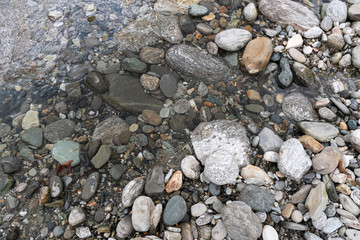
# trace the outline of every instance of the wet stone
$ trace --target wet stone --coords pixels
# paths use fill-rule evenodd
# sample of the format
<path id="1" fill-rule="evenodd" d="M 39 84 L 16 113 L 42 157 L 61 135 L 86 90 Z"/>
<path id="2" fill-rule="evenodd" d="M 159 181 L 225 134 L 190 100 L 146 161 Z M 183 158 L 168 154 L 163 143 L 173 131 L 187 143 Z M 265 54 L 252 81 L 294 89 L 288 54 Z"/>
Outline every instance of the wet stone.
<path id="1" fill-rule="evenodd" d="M 160 83 L 159 81 L 160 87 L 160 88 L 163 94 L 167 97 L 172 97 L 175 95 L 177 88 L 177 79 L 173 76 L 169 74 L 164 74 L 161 78 Z"/>
<path id="2" fill-rule="evenodd" d="M 111 155 L 111 151 L 112 152 L 109 145 L 102 145 L 99 149 L 94 157 L 92 158 L 91 162 L 94 166 L 94 167 L 98 169 L 102 167 L 109 159 Z"/>
<path id="3" fill-rule="evenodd" d="M 164 59 L 165 53 L 163 49 L 156 48 L 150 47 L 144 47 L 140 52 L 140 59 L 146 63 L 151 64 L 157 64 L 161 63 Z"/>
<path id="4" fill-rule="evenodd" d="M 149 196 L 154 196 L 162 194 L 165 188 L 164 177 L 164 175 L 162 169 L 159 167 L 154 167 L 151 172 L 148 176 L 146 180 L 145 187 L 145 193 Z"/>
<path id="5" fill-rule="evenodd" d="M 114 138 L 120 135 L 124 132 L 128 130 L 129 127 L 124 120 L 116 116 L 112 116 L 104 120 L 98 124 L 97 125 L 94 131 L 92 136 L 92 140 L 95 141 L 101 139 L 103 144 L 107 144 L 112 142 Z"/>
<path id="6" fill-rule="evenodd" d="M 38 111 L 30 110 L 28 111 L 27 111 L 22 121 L 22 128 L 26 130 L 27 130 L 34 127 L 38 127 L 40 123 L 39 122 L 39 113 Z"/>
<path id="7" fill-rule="evenodd" d="M 160 116 L 157 112 L 150 110 L 144 110 L 141 115 L 141 118 L 147 123 L 152 125 L 157 126 L 161 125 L 162 121 L 161 117 Z"/>
<path id="8" fill-rule="evenodd" d="M 176 196 L 172 197 L 167 203 L 164 210 L 163 215 L 163 220 L 164 224 L 169 225 L 171 226 L 176 224 L 181 221 L 184 217 L 187 211 L 186 203 L 184 199 L 180 196 Z"/>
<path id="9" fill-rule="evenodd" d="M 62 192 L 64 187 L 63 184 L 63 183 L 60 177 L 56 175 L 55 175 L 50 178 L 49 188 L 50 186 L 50 195 L 52 198 L 56 198 L 59 197 Z"/>
<path id="10" fill-rule="evenodd" d="M 283 57 L 280 60 L 280 65 L 281 71 L 278 77 L 278 79 L 282 87 L 286 87 L 285 88 L 290 86 L 293 80 L 293 75 L 288 61 L 287 58 Z"/>
<path id="11" fill-rule="evenodd" d="M 81 192 L 81 197 L 84 201 L 88 201 L 93 197 L 96 192 L 98 188 L 100 179 L 100 175 L 98 172 L 94 172 L 93 174 L 92 172 L 86 180 Z"/>
<path id="12" fill-rule="evenodd" d="M 272 208 L 275 201 L 274 197 L 269 192 L 262 188 L 258 187 L 254 185 L 246 185 L 244 189 L 240 192 L 240 200 L 244 202 L 251 207 L 253 211 L 262 212 L 270 212 Z"/>
<path id="13" fill-rule="evenodd" d="M 97 93 L 106 93 L 109 87 L 109 83 L 106 81 L 101 73 L 96 71 L 91 71 L 87 76 L 85 82 L 86 84 L 91 90 L 96 92 Z"/>
<path id="14" fill-rule="evenodd" d="M 52 153 L 52 157 L 61 164 L 68 163 L 66 162 L 72 161 L 70 166 L 75 166 L 79 164 L 80 162 L 80 144 L 72 141 L 59 141 L 53 146 Z"/>
<path id="15" fill-rule="evenodd" d="M 125 165 L 120 164 L 116 164 L 112 166 L 109 171 L 110 174 L 114 180 L 119 180 L 122 176 L 128 169 Z"/>
<path id="16" fill-rule="evenodd" d="M 64 120 L 59 120 L 48 125 L 44 128 L 44 137 L 49 141 L 52 143 L 56 143 L 58 141 L 70 136 L 74 133 L 75 129 L 75 124 L 73 121 L 66 119 L 62 119 Z"/>
<path id="17" fill-rule="evenodd" d="M 2 168 L 3 172 L 7 174 L 11 174 L 16 172 L 20 169 L 21 169 L 22 164 L 21 160 L 15 157 L 10 156 L 8 157 L 4 157 L 0 159 L 0 161 Z"/>
<path id="18" fill-rule="evenodd" d="M 201 17 L 207 15 L 209 12 L 209 10 L 204 6 L 199 5 L 195 4 L 191 4 L 188 10 L 189 15 L 193 16 L 194 17 Z"/>
<path id="19" fill-rule="evenodd" d="M 121 63 L 121 65 L 125 70 L 136 73 L 145 73 L 147 69 L 147 65 L 143 62 L 136 58 L 125 58 Z"/>
<path id="20" fill-rule="evenodd" d="M 282 105 L 282 109 L 286 115 L 293 119 L 297 121 L 306 120 L 313 121 L 317 119 L 317 113 L 316 113 L 307 97 L 300 93 L 291 93 L 285 97 Z"/>
<path id="21" fill-rule="evenodd" d="M 4 123 L 0 123 L 0 138 L 3 138 L 7 136 L 11 129 L 11 128 L 8 124 Z"/>

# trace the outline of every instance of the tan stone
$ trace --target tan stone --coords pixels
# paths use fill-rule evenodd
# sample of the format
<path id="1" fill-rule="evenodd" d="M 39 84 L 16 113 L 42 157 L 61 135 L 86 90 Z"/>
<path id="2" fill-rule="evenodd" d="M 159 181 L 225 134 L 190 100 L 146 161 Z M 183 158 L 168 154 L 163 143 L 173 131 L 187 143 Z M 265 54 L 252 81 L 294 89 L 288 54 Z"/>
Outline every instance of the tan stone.
<path id="1" fill-rule="evenodd" d="M 162 120 L 159 114 L 154 111 L 150 110 L 144 110 L 141 115 L 141 118 L 147 123 L 155 126 L 159 126 L 162 122 Z"/>
<path id="2" fill-rule="evenodd" d="M 175 172 L 167 183 L 165 187 L 166 192 L 169 193 L 174 192 L 180 189 L 182 185 L 182 177 L 183 175 L 181 171 L 179 170 Z"/>
<path id="3" fill-rule="evenodd" d="M 269 61 L 273 52 L 273 47 L 272 42 L 269 38 L 263 37 L 261 37 L 250 41 L 247 45 L 241 60 L 241 65 L 251 74 L 255 74 L 260 72 L 266 68 Z"/>
<path id="4" fill-rule="evenodd" d="M 259 92 L 255 90 L 248 90 L 247 93 L 247 95 L 250 100 L 254 100 L 257 101 L 261 99 Z"/>
<path id="5" fill-rule="evenodd" d="M 286 218 L 290 218 L 293 211 L 295 207 L 292 203 L 287 203 L 289 204 L 286 204 L 284 209 L 282 211 L 282 213 L 281 211 L 283 217 Z"/>
<path id="6" fill-rule="evenodd" d="M 214 13 L 210 12 L 211 13 L 207 15 L 202 17 L 202 20 L 205 21 L 210 21 L 214 19 L 215 17 Z"/>
<path id="7" fill-rule="evenodd" d="M 324 98 L 324 99 L 319 100 L 313 103 L 313 108 L 318 110 L 319 109 L 326 106 L 328 103 L 329 105 L 330 100 L 328 98 Z"/>
<path id="8" fill-rule="evenodd" d="M 333 172 L 338 165 L 342 157 L 342 153 L 338 148 L 329 146 L 329 147 L 324 148 L 320 153 L 316 155 L 312 158 L 313 168 L 315 172 L 322 174 L 328 174 Z"/>
<path id="9" fill-rule="evenodd" d="M 336 186 L 336 189 L 337 191 L 346 195 L 350 195 L 351 194 L 351 190 L 349 186 L 345 184 L 338 184 L 340 185 Z"/>
<path id="10" fill-rule="evenodd" d="M 150 47 L 144 47 L 140 52 L 140 59 L 145 62 L 149 64 L 158 64 L 162 62 L 164 60 L 165 52 L 163 49 L 156 48 Z"/>
<path id="11" fill-rule="evenodd" d="M 47 202 L 49 198 L 50 194 L 50 190 L 48 186 L 44 186 L 46 187 L 42 187 L 39 193 L 39 199 L 40 205 L 45 205 Z"/>
<path id="12" fill-rule="evenodd" d="M 271 185 L 273 182 L 273 180 L 269 177 L 265 171 L 258 167 L 251 165 L 247 165 L 246 167 L 242 168 L 241 173 L 241 177 L 244 178 L 245 182 L 249 184 L 258 184 Z"/>
<path id="13" fill-rule="evenodd" d="M 294 48 L 290 48 L 289 51 L 290 56 L 296 61 L 301 63 L 305 63 L 306 62 L 306 58 L 305 57 L 301 52 Z"/>
<path id="14" fill-rule="evenodd" d="M 304 148 L 309 150 L 313 152 L 314 153 L 318 153 L 325 148 L 324 147 L 324 146 L 315 139 L 312 137 L 308 135 L 302 135 L 298 140 L 300 141 Z"/>
<path id="15" fill-rule="evenodd" d="M 145 88 L 144 89 L 151 91 L 154 91 L 158 89 L 159 85 L 159 78 L 145 74 L 143 74 L 140 79 L 140 81 L 141 85 Z"/>
<path id="16" fill-rule="evenodd" d="M 27 111 L 22 121 L 22 128 L 26 130 L 27 130 L 33 127 L 38 127 L 39 125 L 39 113 L 38 111 L 30 110 L 28 111 Z"/>

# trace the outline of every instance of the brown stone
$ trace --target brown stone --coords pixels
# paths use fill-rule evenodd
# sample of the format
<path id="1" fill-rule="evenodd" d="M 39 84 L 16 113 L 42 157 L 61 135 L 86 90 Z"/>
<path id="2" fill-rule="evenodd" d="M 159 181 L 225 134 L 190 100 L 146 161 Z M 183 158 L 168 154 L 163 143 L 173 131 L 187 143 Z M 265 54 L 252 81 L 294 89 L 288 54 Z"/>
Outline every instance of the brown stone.
<path id="1" fill-rule="evenodd" d="M 255 90 L 251 90 L 251 89 L 247 91 L 247 95 L 250 100 L 254 100 L 256 101 L 260 100 L 261 97 L 260 96 L 259 92 Z"/>
<path id="2" fill-rule="evenodd" d="M 167 193 L 171 193 L 176 191 L 180 189 L 182 185 L 182 177 L 183 175 L 181 171 L 179 170 L 175 172 L 167 183 L 165 187 L 165 189 Z"/>
<path id="3" fill-rule="evenodd" d="M 149 74 L 143 74 L 140 79 L 140 81 L 141 85 L 145 88 L 144 89 L 151 91 L 154 91 L 158 89 L 159 85 L 159 83 L 160 79 L 156 77 L 148 75 Z"/>
<path id="4" fill-rule="evenodd" d="M 313 152 L 314 153 L 318 153 L 325 148 L 324 147 L 324 146 L 315 139 L 312 137 L 308 135 L 302 135 L 298 140 L 300 141 L 304 148 L 309 150 Z"/>
<path id="5" fill-rule="evenodd" d="M 159 114 L 154 111 L 150 110 L 144 110 L 141 115 L 141 118 L 147 123 L 155 126 L 159 126 L 162 122 L 162 120 Z"/>
<path id="6" fill-rule="evenodd" d="M 130 139 L 131 133 L 129 130 L 127 130 L 123 132 L 118 136 L 118 144 L 116 141 L 116 144 L 121 145 L 119 144 L 124 144 L 128 143 Z"/>
<path id="7" fill-rule="evenodd" d="M 299 190 L 294 194 L 290 197 L 290 201 L 294 204 L 300 203 L 304 203 L 309 193 L 312 188 L 312 185 L 305 185 L 303 186 L 302 186 L 300 190 Z"/>
<path id="8" fill-rule="evenodd" d="M 281 215 L 285 218 L 290 218 L 293 211 L 295 207 L 292 203 L 287 203 L 281 213 L 283 214 Z"/>
<path id="9" fill-rule="evenodd" d="M 162 62 L 164 60 L 165 52 L 163 49 L 156 48 L 150 47 L 144 47 L 140 52 L 140 59 L 146 63 L 151 64 L 158 64 Z"/>
<path id="10" fill-rule="evenodd" d="M 205 21 L 213 21 L 211 20 L 215 19 L 215 17 L 214 13 L 210 12 L 211 13 L 207 15 L 202 17 L 202 20 Z"/>
<path id="11" fill-rule="evenodd" d="M 95 142 L 90 143 L 90 145 L 88 153 L 90 157 L 96 156 L 95 155 L 102 144 L 102 140 L 100 139 L 97 140 L 93 141 Z"/>
<path id="12" fill-rule="evenodd" d="M 317 110 L 321 108 L 327 106 L 325 105 L 329 104 L 330 100 L 328 98 L 324 98 L 324 99 L 319 100 L 313 103 L 313 108 Z"/>
<path id="13" fill-rule="evenodd" d="M 312 158 L 313 166 L 314 171 L 321 174 L 328 174 L 333 172 L 338 165 L 342 157 L 342 153 L 339 149 L 335 147 L 330 146 L 325 148 L 320 153 L 316 155 Z"/>
<path id="14" fill-rule="evenodd" d="M 45 205 L 47 202 L 49 198 L 50 194 L 50 188 L 47 186 L 43 187 L 42 187 L 39 193 L 39 197 L 40 205 Z"/>
<path id="15" fill-rule="evenodd" d="M 250 41 L 247 45 L 246 47 L 240 63 L 250 74 L 255 74 L 260 72 L 266 68 L 271 56 L 273 52 L 273 47 L 272 43 L 270 39 L 265 37 L 261 37 Z"/>

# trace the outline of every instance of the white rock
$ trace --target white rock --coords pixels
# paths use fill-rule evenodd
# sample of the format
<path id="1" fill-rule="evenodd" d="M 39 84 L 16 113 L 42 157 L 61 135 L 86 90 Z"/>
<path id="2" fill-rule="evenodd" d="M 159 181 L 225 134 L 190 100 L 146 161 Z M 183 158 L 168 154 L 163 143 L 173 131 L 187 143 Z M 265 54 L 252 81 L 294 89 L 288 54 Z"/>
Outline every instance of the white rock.
<path id="1" fill-rule="evenodd" d="M 74 207 L 76 208 L 72 209 L 69 215 L 68 221 L 71 226 L 75 226 L 85 221 L 86 219 L 86 215 L 84 210 L 80 207 Z"/>
<path id="2" fill-rule="evenodd" d="M 303 49 L 303 53 L 306 55 L 310 55 L 312 52 L 312 47 L 310 46 L 305 46 Z"/>
<path id="3" fill-rule="evenodd" d="M 131 236 L 132 233 L 134 229 L 133 228 L 132 224 L 131 215 L 127 215 L 126 217 L 121 220 L 118 224 L 116 228 L 116 233 L 117 237 L 123 239 Z"/>
<path id="4" fill-rule="evenodd" d="M 347 54 L 343 56 L 339 62 L 339 65 L 343 67 L 346 67 L 351 65 L 352 59 L 351 54 Z"/>
<path id="5" fill-rule="evenodd" d="M 263 229 L 262 236 L 263 240 L 277 240 L 279 239 L 277 231 L 271 226 L 269 225 L 265 225 Z"/>
<path id="6" fill-rule="evenodd" d="M 177 232 L 165 231 L 164 235 L 164 239 L 171 240 L 181 240 L 181 234 Z"/>
<path id="7" fill-rule="evenodd" d="M 273 181 L 268 175 L 265 171 L 258 167 L 251 165 L 249 165 L 241 169 L 241 176 L 244 180 L 246 184 L 265 185 L 269 185 L 273 184 Z"/>
<path id="8" fill-rule="evenodd" d="M 87 227 L 80 227 L 76 228 L 76 233 L 77 237 L 82 238 L 80 239 L 91 237 L 91 232 L 89 228 Z"/>
<path id="9" fill-rule="evenodd" d="M 139 196 L 134 202 L 132 209 L 132 224 L 135 230 L 139 232 L 145 232 L 149 230 L 151 226 L 151 214 L 153 211 L 155 207 L 153 202 L 151 198 L 146 196 Z"/>
<path id="10" fill-rule="evenodd" d="M 347 236 L 349 240 L 356 240 L 360 239 L 360 231 L 359 231 L 352 229 L 347 229 L 346 232 L 346 236 Z"/>
<path id="11" fill-rule="evenodd" d="M 237 29 L 233 28 L 235 29 L 229 29 L 221 32 L 217 34 L 215 38 L 215 42 L 218 46 L 218 47 L 228 51 L 237 51 L 245 47 L 248 42 L 252 39 L 252 36 L 250 32 L 246 30 L 241 29 Z"/>
<path id="12" fill-rule="evenodd" d="M 257 16 L 257 11 L 256 7 L 254 3 L 250 3 L 244 8 L 243 12 L 244 16 L 247 21 L 251 22 L 255 20 Z"/>
<path id="13" fill-rule="evenodd" d="M 140 179 L 135 179 L 129 182 L 125 187 L 123 191 L 122 198 L 122 203 L 124 208 L 130 207 L 138 196 L 140 196 L 140 195 L 143 190 L 145 183 L 145 181 L 144 180 L 139 178 Z"/>
<path id="14" fill-rule="evenodd" d="M 50 11 L 48 12 L 48 16 L 51 21 L 56 21 L 60 19 L 63 15 L 63 12 L 62 11 L 54 10 L 55 11 Z"/>
<path id="15" fill-rule="evenodd" d="M 352 53 L 352 63 L 355 67 L 360 68 L 360 46 L 355 46 L 357 47 L 353 48 Z"/>
<path id="16" fill-rule="evenodd" d="M 40 123 L 39 122 L 39 113 L 38 111 L 30 110 L 28 111 L 27 111 L 22 121 L 22 128 L 25 130 L 29 129 L 33 127 L 38 127 Z"/>
<path id="17" fill-rule="evenodd" d="M 271 151 L 267 151 L 266 153 L 265 151 L 263 158 L 265 161 L 277 163 L 279 159 L 279 154 L 277 152 Z"/>
<path id="18" fill-rule="evenodd" d="M 313 27 L 309 29 L 305 32 L 303 34 L 304 37 L 309 39 L 313 38 L 317 38 L 321 36 L 323 32 L 323 30 L 321 28 L 317 27 Z"/>
<path id="19" fill-rule="evenodd" d="M 181 170 L 186 177 L 192 179 L 198 179 L 200 176 L 201 165 L 200 165 L 199 161 L 197 161 L 195 157 L 191 155 L 190 155 L 186 157 L 181 161 Z"/>
<path id="20" fill-rule="evenodd" d="M 286 176 L 299 182 L 312 166 L 312 163 L 309 157 L 306 153 L 300 141 L 294 138 L 291 138 L 283 143 L 280 149 L 279 156 L 278 167 L 281 172 Z"/>
<path id="21" fill-rule="evenodd" d="M 286 49 L 301 47 L 303 44 L 303 39 L 301 35 L 299 34 L 297 34 L 295 35 L 289 39 L 287 44 Z"/>
<path id="22" fill-rule="evenodd" d="M 191 206 L 191 215 L 194 217 L 198 217 L 204 214 L 207 210 L 207 206 L 205 204 L 201 203 L 198 203 Z"/>
<path id="23" fill-rule="evenodd" d="M 225 225 L 224 224 L 220 219 L 218 222 L 212 230 L 212 238 L 215 240 L 221 240 L 225 238 L 227 234 L 227 230 Z"/>
<path id="24" fill-rule="evenodd" d="M 292 58 L 296 61 L 301 63 L 305 63 L 306 62 L 306 58 L 305 57 L 301 52 L 294 48 L 290 48 L 289 51 L 289 53 L 291 57 Z"/>
<path id="25" fill-rule="evenodd" d="M 347 7 L 345 3 L 341 1 L 337 0 L 334 0 L 330 2 L 326 10 L 326 15 L 330 17 L 333 22 L 337 22 L 342 23 L 346 21 L 347 17 Z"/>

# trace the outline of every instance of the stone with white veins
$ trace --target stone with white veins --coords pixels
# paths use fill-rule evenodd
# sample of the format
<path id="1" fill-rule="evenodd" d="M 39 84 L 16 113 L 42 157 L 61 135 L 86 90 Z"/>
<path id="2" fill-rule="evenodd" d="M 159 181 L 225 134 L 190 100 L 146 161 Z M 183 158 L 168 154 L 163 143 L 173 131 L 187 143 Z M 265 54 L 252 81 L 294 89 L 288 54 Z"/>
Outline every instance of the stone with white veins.
<path id="1" fill-rule="evenodd" d="M 122 203 L 124 208 L 130 207 L 138 196 L 140 196 L 140 195 L 143 190 L 145 183 L 144 179 L 139 178 L 131 181 L 126 185 L 123 191 L 122 198 Z"/>
<path id="2" fill-rule="evenodd" d="M 151 225 L 151 214 L 155 207 L 154 203 L 150 197 L 144 196 L 139 196 L 134 202 L 132 209 L 132 224 L 135 230 L 139 232 L 146 232 L 150 229 Z"/>
<path id="3" fill-rule="evenodd" d="M 226 120 L 217 120 L 210 122 L 204 122 L 199 124 L 195 129 L 191 135 L 191 139 L 192 143 L 196 156 L 201 162 L 204 165 L 207 157 L 213 153 L 219 150 L 224 150 L 228 152 L 232 155 L 239 167 L 243 167 L 248 165 L 249 161 L 250 147 L 250 143 L 248 138 L 246 134 L 246 129 L 238 122 L 234 122 Z"/>
<path id="4" fill-rule="evenodd" d="M 312 220 L 317 220 L 321 215 L 325 209 L 328 202 L 328 196 L 326 190 L 325 184 L 321 181 L 315 188 L 311 189 L 311 190 L 306 200 L 305 205 L 308 210 L 309 210 L 310 216 Z"/>
<path id="5" fill-rule="evenodd" d="M 309 121 L 314 121 L 318 119 L 317 113 L 316 112 L 313 108 L 311 103 L 308 99 L 307 97 L 300 93 L 295 92 L 285 96 L 284 100 L 282 104 L 282 109 L 285 114 L 292 119 L 296 121 L 308 120 Z"/>
<path id="6" fill-rule="evenodd" d="M 131 215 L 128 215 L 122 219 L 117 225 L 116 230 L 116 234 L 118 238 L 125 238 L 130 237 L 132 233 L 134 230 L 132 224 L 132 222 Z"/>
<path id="7" fill-rule="evenodd" d="M 304 149 L 300 141 L 294 138 L 291 138 L 284 142 L 281 147 L 279 153 L 278 169 L 286 176 L 299 182 L 312 166 L 312 162 Z"/>
<path id="8" fill-rule="evenodd" d="M 306 121 L 298 123 L 298 126 L 303 133 L 312 137 L 321 142 L 328 142 L 334 138 L 339 135 L 339 130 L 335 127 L 332 125 L 328 123 L 318 122 L 309 122 Z"/>
<path id="9" fill-rule="evenodd" d="M 228 51 L 237 51 L 245 47 L 248 42 L 252 39 L 252 36 L 250 32 L 246 30 L 242 29 L 237 29 L 233 28 L 235 29 L 229 29 L 221 32 L 217 34 L 215 38 L 215 42 L 218 46 L 218 47 Z"/>
<path id="10" fill-rule="evenodd" d="M 303 44 L 303 40 L 301 35 L 299 34 L 297 34 L 295 35 L 289 39 L 287 44 L 286 49 L 301 47 Z"/>
<path id="11" fill-rule="evenodd" d="M 197 161 L 195 157 L 191 155 L 190 155 L 186 157 L 181 161 L 181 169 L 183 173 L 187 178 L 194 179 L 198 179 L 200 176 L 201 165 L 200 165 L 199 161 Z"/>
<path id="12" fill-rule="evenodd" d="M 330 17 L 333 22 L 337 22 L 342 23 L 346 21 L 347 17 L 347 12 L 348 12 L 346 4 L 343 2 L 338 0 L 334 0 L 330 2 L 326 10 L 326 15 Z"/>
<path id="13" fill-rule="evenodd" d="M 323 31 L 321 28 L 317 27 L 313 27 L 309 29 L 305 32 L 303 34 L 304 37 L 309 39 L 316 38 L 320 37 L 322 35 Z"/>
<path id="14" fill-rule="evenodd" d="M 71 226 L 76 226 L 80 224 L 86 220 L 86 214 L 83 208 L 79 207 L 76 207 L 72 209 L 69 215 L 68 221 Z"/>
<path id="15" fill-rule="evenodd" d="M 256 7 L 254 3 L 250 3 L 244 8 L 243 12 L 244 16 L 247 21 L 251 22 L 255 20 L 257 16 L 257 11 Z"/>

